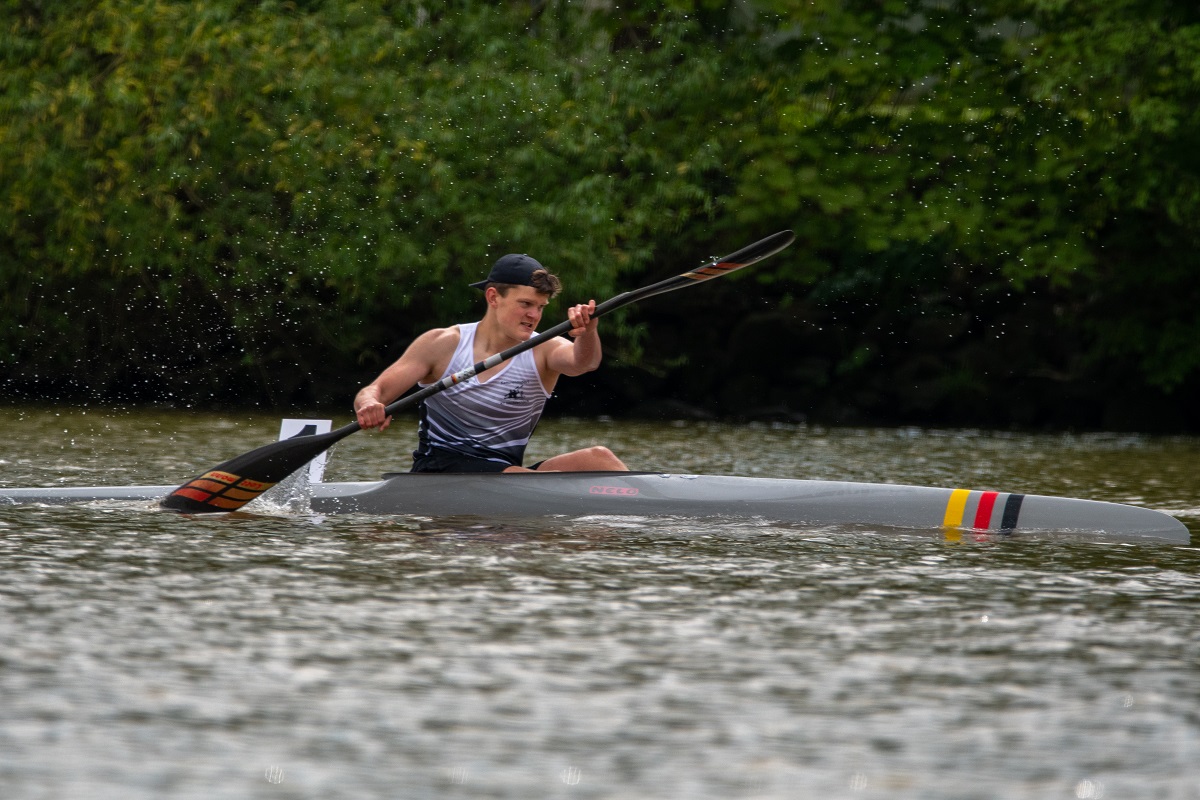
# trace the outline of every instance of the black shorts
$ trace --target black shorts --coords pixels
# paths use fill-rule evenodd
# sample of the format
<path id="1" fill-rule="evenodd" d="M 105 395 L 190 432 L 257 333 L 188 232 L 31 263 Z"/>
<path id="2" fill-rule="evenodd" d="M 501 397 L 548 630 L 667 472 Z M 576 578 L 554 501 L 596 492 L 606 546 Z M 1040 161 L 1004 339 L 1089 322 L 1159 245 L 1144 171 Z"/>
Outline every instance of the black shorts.
<path id="1" fill-rule="evenodd" d="M 428 454 L 420 454 L 414 453 L 412 472 L 465 473 L 481 473 L 502 472 L 512 464 L 480 458 L 442 449 L 434 449 Z"/>

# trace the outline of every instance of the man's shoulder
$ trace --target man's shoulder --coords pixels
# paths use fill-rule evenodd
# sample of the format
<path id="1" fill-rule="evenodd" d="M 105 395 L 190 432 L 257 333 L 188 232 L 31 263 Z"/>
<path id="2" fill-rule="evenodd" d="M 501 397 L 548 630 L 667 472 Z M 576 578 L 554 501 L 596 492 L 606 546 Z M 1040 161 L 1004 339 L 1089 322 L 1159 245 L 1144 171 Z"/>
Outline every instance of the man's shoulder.
<path id="1" fill-rule="evenodd" d="M 428 330 L 417 337 L 410 346 L 409 350 L 428 355 L 439 356 L 444 354 L 448 358 L 456 348 L 460 339 L 460 332 L 458 324 L 442 328 L 436 328 Z"/>
<path id="2" fill-rule="evenodd" d="M 457 344 L 461 334 L 459 325 L 453 325 L 442 328 L 436 328 L 430 329 L 419 335 L 415 341 L 427 343 L 437 343 L 444 344 L 450 342 Z"/>

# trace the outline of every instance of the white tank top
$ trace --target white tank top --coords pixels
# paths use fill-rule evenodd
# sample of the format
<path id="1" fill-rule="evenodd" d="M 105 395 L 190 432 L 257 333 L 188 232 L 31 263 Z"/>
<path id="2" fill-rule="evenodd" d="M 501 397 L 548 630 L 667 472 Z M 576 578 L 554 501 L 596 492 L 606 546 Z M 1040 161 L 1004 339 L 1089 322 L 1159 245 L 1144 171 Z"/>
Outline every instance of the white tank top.
<path id="1" fill-rule="evenodd" d="M 429 455 L 433 447 L 511 465 L 521 465 L 525 448 L 539 420 L 546 401 L 550 396 L 543 386 L 532 350 L 526 350 L 502 365 L 499 371 L 482 383 L 477 375 L 429 397 L 421 403 L 417 456 Z M 458 324 L 460 340 L 442 378 L 470 367 L 476 362 L 473 351 L 477 322 Z"/>

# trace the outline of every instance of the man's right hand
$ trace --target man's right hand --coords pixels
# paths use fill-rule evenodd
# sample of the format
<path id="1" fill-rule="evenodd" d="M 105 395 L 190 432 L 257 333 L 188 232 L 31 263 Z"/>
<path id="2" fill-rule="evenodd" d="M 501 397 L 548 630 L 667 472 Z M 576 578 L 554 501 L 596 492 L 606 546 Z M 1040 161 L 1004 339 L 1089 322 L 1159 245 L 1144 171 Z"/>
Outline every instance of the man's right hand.
<path id="1" fill-rule="evenodd" d="M 372 429 L 383 431 L 391 424 L 392 417 L 385 414 L 385 407 L 383 403 L 376 401 L 362 401 L 356 404 L 355 414 L 357 422 L 362 429 L 368 430 Z"/>

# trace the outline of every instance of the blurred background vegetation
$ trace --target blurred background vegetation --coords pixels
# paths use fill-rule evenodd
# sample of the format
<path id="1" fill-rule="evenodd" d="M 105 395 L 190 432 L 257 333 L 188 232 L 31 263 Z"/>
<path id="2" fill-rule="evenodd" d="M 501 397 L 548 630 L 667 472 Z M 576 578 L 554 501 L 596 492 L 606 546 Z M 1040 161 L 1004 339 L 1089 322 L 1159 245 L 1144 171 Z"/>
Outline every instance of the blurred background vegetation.
<path id="1" fill-rule="evenodd" d="M 1180 0 L 748 0 L 444 2 L 77 0 L 0 0 L 0 396 L 15 400 L 349 408 L 352 395 L 423 329 L 479 317 L 480 298 L 467 287 L 503 252 L 529 252 L 564 278 L 566 291 L 547 319 L 561 319 L 563 303 L 608 296 L 680 272 L 788 227 L 799 236 L 792 248 L 740 275 L 638 304 L 603 324 L 609 356 L 600 372 L 562 384 L 559 412 L 809 420 L 813 422 L 1200 431 L 1200 6 Z"/>

